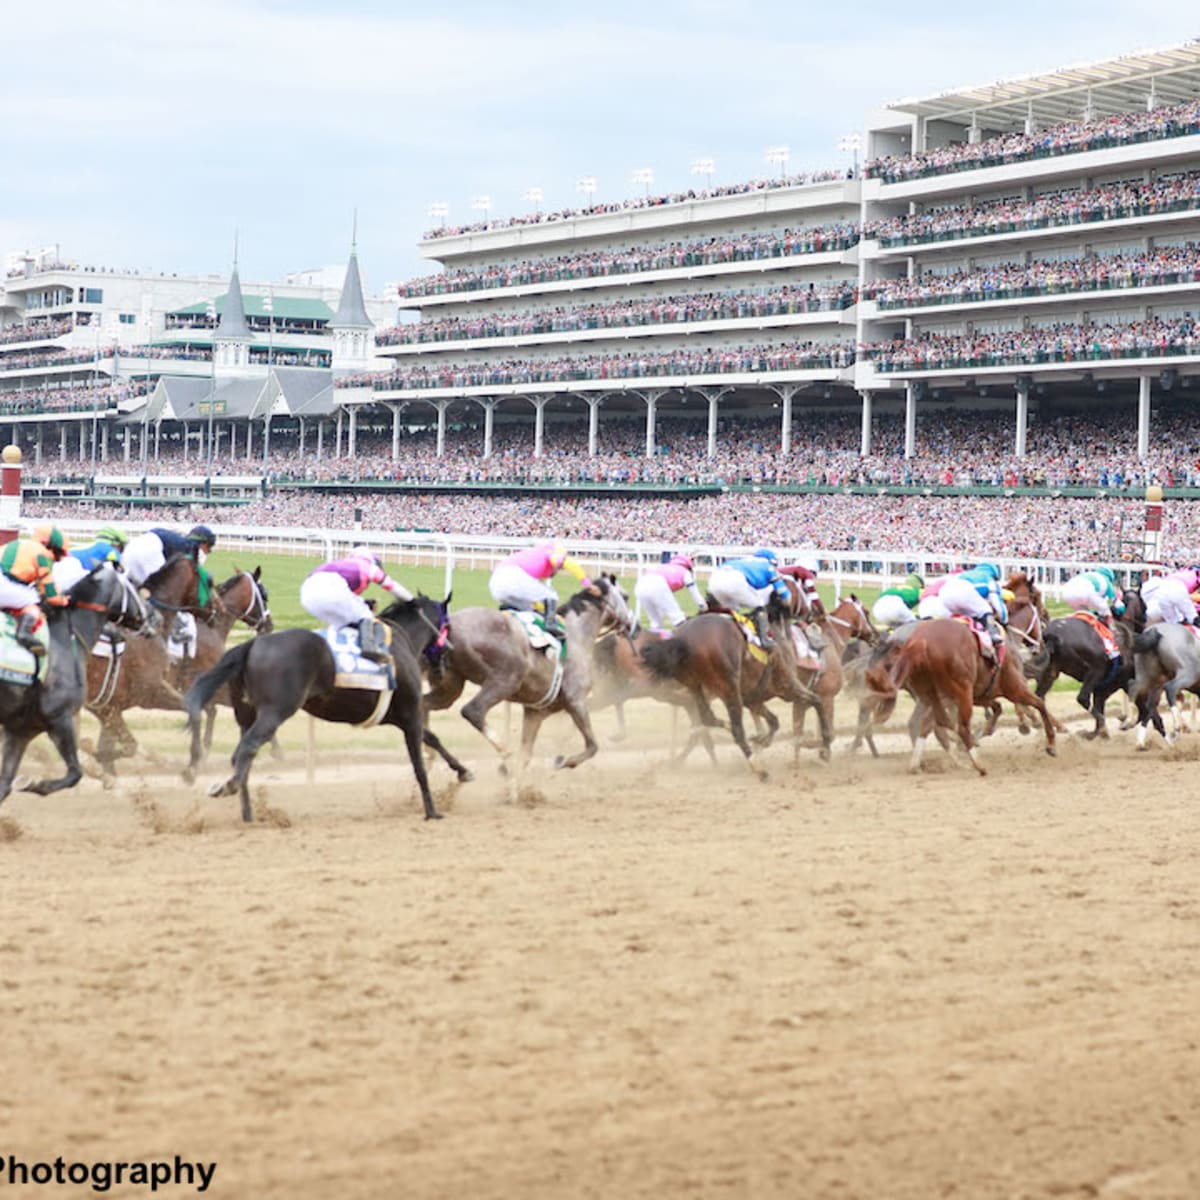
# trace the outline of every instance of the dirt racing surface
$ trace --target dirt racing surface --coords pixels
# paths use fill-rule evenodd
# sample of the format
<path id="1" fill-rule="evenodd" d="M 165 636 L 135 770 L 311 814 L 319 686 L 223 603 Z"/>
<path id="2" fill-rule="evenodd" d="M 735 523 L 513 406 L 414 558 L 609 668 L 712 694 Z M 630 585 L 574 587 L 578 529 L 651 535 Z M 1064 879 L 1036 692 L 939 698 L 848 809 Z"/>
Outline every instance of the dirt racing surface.
<path id="1" fill-rule="evenodd" d="M 548 722 L 531 782 L 519 803 L 506 803 L 493 752 L 452 714 L 436 720 L 480 775 L 454 793 L 444 767 L 434 774 L 447 819 L 424 823 L 397 734 L 319 728 L 315 786 L 305 784 L 303 718 L 289 725 L 283 764 L 262 756 L 254 779 L 263 820 L 242 828 L 235 799 L 208 800 L 164 769 L 184 756 L 176 721 L 147 717 L 138 726 L 162 759 L 105 792 L 95 780 L 54 798 L 14 795 L 1 817 L 0 1037 L 2 1150 L 32 1160 L 185 1158 L 217 1162 L 210 1197 L 542 1197 L 1181 1198 L 1200 1196 L 1200 735 L 1138 755 L 1128 734 L 1101 745 L 1063 736 L 1057 760 L 1006 727 L 983 746 L 986 780 L 931 750 L 926 775 L 909 777 L 904 742 L 891 737 L 884 758 L 848 757 L 843 737 L 829 765 L 780 745 L 763 756 L 772 778 L 759 784 L 725 743 L 718 764 L 668 762 L 669 717 L 647 702 L 630 710 L 635 737 L 614 747 L 612 714 L 597 714 L 602 755 L 571 775 L 550 773 L 542 757 L 576 737 L 563 717 Z M 225 713 L 203 785 L 223 773 L 233 724 Z"/>

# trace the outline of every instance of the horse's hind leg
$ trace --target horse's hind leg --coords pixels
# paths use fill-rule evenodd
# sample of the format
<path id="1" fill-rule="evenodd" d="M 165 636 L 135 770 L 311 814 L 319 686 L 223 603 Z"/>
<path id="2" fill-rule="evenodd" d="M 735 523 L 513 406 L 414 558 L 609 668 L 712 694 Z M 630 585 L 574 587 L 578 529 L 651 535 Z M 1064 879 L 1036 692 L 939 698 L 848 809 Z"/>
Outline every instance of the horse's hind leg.
<path id="1" fill-rule="evenodd" d="M 43 780 L 30 784 L 21 790 L 40 795 L 46 795 L 75 786 L 83 776 L 77 749 L 74 713 L 67 713 L 56 720 L 47 730 L 49 736 L 67 768 L 67 774 L 55 780 Z"/>
<path id="2" fill-rule="evenodd" d="M 765 732 L 758 733 L 751 739 L 754 745 L 759 748 L 766 748 L 771 744 L 780 726 L 780 722 L 777 716 L 766 707 L 765 703 L 759 703 L 752 706 L 750 710 L 756 722 L 765 725 Z"/>
<path id="3" fill-rule="evenodd" d="M 574 755 L 564 758 L 560 756 L 555 761 L 555 768 L 574 768 L 597 754 L 598 745 L 591 726 L 590 715 L 584 700 L 569 702 L 564 706 L 584 739 L 585 744 L 583 750 Z"/>
<path id="4" fill-rule="evenodd" d="M 500 682 L 488 681 L 460 711 L 462 716 L 493 745 L 507 768 L 509 756 L 508 748 L 488 723 L 488 714 L 495 705 L 512 694 L 514 687 L 509 681 Z"/>
<path id="5" fill-rule="evenodd" d="M 457 774 L 460 782 L 471 782 L 474 778 L 473 773 L 446 748 L 436 734 L 426 727 L 423 732 L 422 739 L 424 744 L 439 755 L 447 765 L 451 769 Z"/>
<path id="6" fill-rule="evenodd" d="M 25 751 L 31 739 L 29 736 L 21 735 L 5 730 L 3 734 L 3 756 L 0 762 L 0 804 L 10 794 L 16 774 Z"/>
<path id="7" fill-rule="evenodd" d="M 215 797 L 240 793 L 242 821 L 249 823 L 253 821 L 253 816 L 247 778 L 256 756 L 263 745 L 270 741 L 279 727 L 293 712 L 282 714 L 260 711 L 251 725 L 244 731 L 232 756 L 234 774 L 223 783 L 212 785 L 208 794 Z"/>

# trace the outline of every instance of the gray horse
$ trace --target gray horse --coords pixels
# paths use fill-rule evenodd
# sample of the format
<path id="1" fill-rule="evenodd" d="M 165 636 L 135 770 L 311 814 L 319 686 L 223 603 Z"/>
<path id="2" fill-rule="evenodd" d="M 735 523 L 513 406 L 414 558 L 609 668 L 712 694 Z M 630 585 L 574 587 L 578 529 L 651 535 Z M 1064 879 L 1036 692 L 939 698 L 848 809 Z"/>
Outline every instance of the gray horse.
<path id="1" fill-rule="evenodd" d="M 488 723 L 488 712 L 503 700 L 522 705 L 524 713 L 518 769 L 528 761 L 539 728 L 548 714 L 566 711 L 584 737 L 584 751 L 555 761 L 556 766 L 574 768 L 598 751 L 587 706 L 593 648 L 598 634 L 607 628 L 631 629 L 632 616 L 615 576 L 602 576 L 568 600 L 558 611 L 566 630 L 566 654 L 561 663 L 532 646 L 517 618 L 510 613 L 482 607 L 465 608 L 451 615 L 447 649 L 430 673 L 430 689 L 426 697 L 428 709 L 446 709 L 456 702 L 468 682 L 479 684 L 479 692 L 461 709 L 463 717 L 494 746 L 510 769 L 510 752 Z"/>
<path id="2" fill-rule="evenodd" d="M 1200 695 L 1200 640 L 1190 627 L 1173 624 L 1156 624 L 1135 637 L 1133 643 L 1135 671 L 1129 690 L 1137 709 L 1137 745 L 1140 750 L 1147 749 L 1148 726 L 1152 720 L 1169 745 L 1175 742 L 1184 725 L 1178 702 L 1179 693 L 1185 691 Z M 1172 722 L 1171 731 L 1167 734 L 1157 713 L 1158 700 L 1164 694 Z"/>

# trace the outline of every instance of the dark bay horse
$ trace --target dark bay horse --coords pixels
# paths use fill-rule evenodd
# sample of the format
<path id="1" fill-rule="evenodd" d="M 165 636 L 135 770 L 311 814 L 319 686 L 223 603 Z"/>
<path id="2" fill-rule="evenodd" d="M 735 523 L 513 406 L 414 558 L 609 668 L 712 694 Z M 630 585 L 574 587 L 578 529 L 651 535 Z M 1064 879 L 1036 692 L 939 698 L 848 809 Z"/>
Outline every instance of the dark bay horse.
<path id="1" fill-rule="evenodd" d="M 910 769 L 920 771 L 929 734 L 939 729 L 945 734 L 956 728 L 961 743 L 978 773 L 987 774 L 976 754 L 976 744 L 970 725 L 974 706 L 989 707 L 999 698 L 1037 710 L 1043 722 L 1047 754 L 1055 754 L 1055 725 L 1041 698 L 1035 695 L 1026 684 L 1012 637 L 1007 640 L 1007 652 L 999 665 L 991 665 L 981 656 L 975 632 L 963 622 L 947 618 L 918 622 L 887 667 L 882 662 L 868 669 L 867 680 L 873 690 L 893 702 L 900 688 L 908 689 L 922 710 L 921 720 Z M 956 720 L 951 722 L 946 706 L 953 708 Z M 888 705 L 884 705 L 883 719 L 891 713 Z"/>
<path id="2" fill-rule="evenodd" d="M 77 581 L 68 591 L 68 606 L 48 606 L 46 618 L 49 627 L 50 651 L 46 679 L 27 686 L 0 681 L 0 722 L 4 729 L 3 761 L 0 765 L 0 803 L 10 793 L 17 770 L 28 743 L 39 733 L 46 731 L 68 769 L 61 779 L 37 782 L 22 789 L 43 795 L 75 786 L 82 776 L 77 747 L 76 717 L 83 704 L 86 685 L 83 664 L 106 622 L 111 620 L 128 629 L 141 629 L 149 613 L 135 589 L 111 564 L 102 564 Z"/>
<path id="3" fill-rule="evenodd" d="M 1045 698 L 1060 674 L 1064 674 L 1082 684 L 1076 701 L 1094 717 L 1094 728 L 1085 734 L 1085 738 L 1108 737 L 1105 710 L 1108 700 L 1116 693 L 1129 687 L 1134 675 L 1133 643 L 1135 638 L 1145 628 L 1145 607 L 1138 589 L 1126 589 L 1122 596 L 1125 606 L 1125 613 L 1112 623 L 1120 655 L 1115 660 L 1109 657 L 1101 637 L 1087 621 L 1074 617 L 1056 618 L 1045 625 L 1043 649 L 1027 663 L 1026 674 L 1035 682 L 1038 696 Z"/>
<path id="4" fill-rule="evenodd" d="M 301 709 L 326 721 L 359 726 L 370 719 L 379 699 L 379 692 L 335 687 L 336 664 L 325 638 L 307 629 L 290 629 L 257 636 L 226 652 L 216 666 L 198 677 L 183 698 L 191 734 L 191 758 L 185 778 L 190 782 L 202 757 L 201 716 L 220 688 L 227 685 L 241 736 L 232 758 L 235 773 L 226 781 L 209 789 L 212 796 L 240 794 L 243 821 L 253 821 L 248 784 L 249 771 L 260 748 L 273 738 L 280 725 Z M 462 780 L 471 773 L 449 753 L 425 724 L 420 658 L 445 632 L 446 604 L 420 595 L 412 601 L 393 604 L 380 615 L 393 631 L 391 646 L 396 685 L 380 723 L 401 728 L 422 798 L 426 820 L 439 818 L 431 796 L 422 750 L 423 743 L 437 751 Z"/>
<path id="5" fill-rule="evenodd" d="M 608 629 L 631 629 L 632 616 L 615 576 L 601 576 L 557 608 L 566 630 L 566 655 L 561 665 L 533 646 L 517 618 L 506 611 L 474 606 L 457 611 L 449 623 L 449 643 L 429 673 L 430 689 L 426 698 L 430 710 L 447 709 L 457 701 L 468 682 L 479 685 L 478 693 L 461 709 L 462 716 L 491 743 L 500 755 L 514 789 L 517 776 L 529 758 L 541 723 L 553 712 L 567 712 L 584 738 L 583 751 L 555 762 L 558 767 L 574 768 L 594 755 L 598 748 L 591 724 L 588 705 L 593 648 L 598 635 Z M 521 750 L 513 764 L 509 750 L 488 723 L 488 712 L 505 700 L 523 706 Z"/>

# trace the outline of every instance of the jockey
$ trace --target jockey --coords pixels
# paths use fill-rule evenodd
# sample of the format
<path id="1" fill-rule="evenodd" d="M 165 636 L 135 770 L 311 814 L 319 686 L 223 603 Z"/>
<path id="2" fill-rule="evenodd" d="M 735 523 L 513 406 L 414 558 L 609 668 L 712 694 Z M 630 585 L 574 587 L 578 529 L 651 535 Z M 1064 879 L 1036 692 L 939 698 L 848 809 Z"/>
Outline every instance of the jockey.
<path id="1" fill-rule="evenodd" d="M 911 572 L 901 584 L 885 589 L 880 595 L 872 609 L 872 619 L 890 630 L 917 620 L 915 610 L 919 602 L 924 584 L 923 577 Z"/>
<path id="2" fill-rule="evenodd" d="M 0 607 L 20 614 L 15 635 L 18 644 L 38 656 L 45 654 L 45 648 L 35 635 L 44 617 L 38 602 L 66 606 L 68 598 L 60 592 L 54 582 L 52 553 L 42 543 L 31 538 L 22 538 L 7 543 L 0 551 Z M 63 548 L 67 542 L 60 531 L 53 527 L 52 531 Z"/>
<path id="3" fill-rule="evenodd" d="M 776 645 L 771 635 L 764 606 L 773 592 L 787 605 L 792 597 L 777 568 L 777 555 L 771 549 L 757 549 L 748 557 L 729 561 L 714 570 L 709 581 L 709 592 L 719 605 L 729 609 L 746 611 L 753 621 L 755 629 L 764 648 L 769 651 Z"/>
<path id="4" fill-rule="evenodd" d="M 120 567 L 122 551 L 128 540 L 126 534 L 115 526 L 109 525 L 101 528 L 96 535 L 96 540 L 88 545 L 72 547 L 67 555 L 55 563 L 54 573 L 55 583 L 60 591 L 66 591 L 87 573 L 103 563 L 108 562 Z"/>
<path id="5" fill-rule="evenodd" d="M 202 567 L 206 554 L 216 545 L 216 535 L 206 525 L 195 525 L 186 536 L 165 528 L 155 528 L 128 541 L 123 557 L 123 562 L 126 573 L 132 582 L 139 587 L 165 565 L 167 559 L 176 554 L 183 554 L 196 561 L 200 577 L 198 604 L 202 608 L 208 604 L 212 583 L 211 575 Z"/>
<path id="6" fill-rule="evenodd" d="M 700 610 L 705 608 L 704 598 L 695 580 L 693 558 L 686 554 L 678 553 L 671 556 L 668 562 L 654 565 L 646 570 L 637 581 L 634 592 L 638 608 L 644 609 L 649 620 L 649 631 L 667 637 L 667 629 L 680 625 L 686 617 L 673 593 L 687 589 Z"/>
<path id="7" fill-rule="evenodd" d="M 1151 577 L 1142 584 L 1141 594 L 1146 606 L 1146 622 L 1159 622 L 1171 624 L 1187 624 L 1200 625 L 1196 605 L 1188 591 L 1186 582 L 1178 577 L 1181 572 L 1174 572 L 1168 575 Z"/>
<path id="8" fill-rule="evenodd" d="M 581 587 L 589 587 L 591 583 L 584 570 L 557 541 L 548 541 L 537 546 L 519 551 L 497 565 L 488 581 L 489 592 L 502 609 L 541 612 L 547 632 L 564 639 L 567 632 L 555 615 L 559 597 L 549 582 L 559 570 L 566 570 L 577 579 Z"/>
<path id="9" fill-rule="evenodd" d="M 1200 566 L 1192 566 L 1178 569 L 1170 573 L 1166 578 L 1178 580 L 1184 587 L 1196 607 L 1200 609 Z"/>
<path id="10" fill-rule="evenodd" d="M 779 567 L 779 575 L 792 578 L 796 582 L 813 620 L 826 616 L 823 603 L 816 589 L 817 570 L 803 563 Z"/>
<path id="11" fill-rule="evenodd" d="M 942 601 L 940 595 L 941 591 L 949 576 L 945 576 L 931 581 L 921 589 L 916 612 L 919 620 L 948 618 L 951 614 Z"/>
<path id="12" fill-rule="evenodd" d="M 346 557 L 325 563 L 307 576 L 300 587 L 299 598 L 303 608 L 332 631 L 348 626 L 358 627 L 361 655 L 373 661 L 387 663 L 391 657 L 383 627 L 374 617 L 361 595 L 371 583 L 378 584 L 402 601 L 412 601 L 412 594 L 383 570 L 379 556 L 367 547 L 360 546 L 352 549 Z"/>
<path id="13" fill-rule="evenodd" d="M 1116 591 L 1114 574 L 1111 568 L 1101 567 L 1094 571 L 1084 572 L 1071 577 L 1063 587 L 1062 600 L 1074 611 L 1091 611 L 1110 627 L 1113 613 L 1123 614 L 1125 606 Z"/>
<path id="14" fill-rule="evenodd" d="M 995 562 L 984 562 L 971 569 L 949 577 L 940 590 L 939 597 L 952 616 L 960 615 L 969 616 L 989 631 L 994 648 L 1002 645 L 1005 635 L 1002 627 L 1007 621 L 1007 610 L 1000 588 L 1001 571 Z"/>

